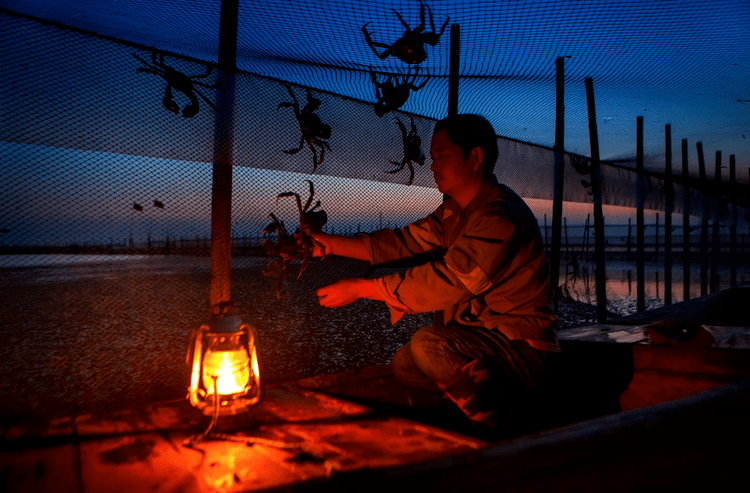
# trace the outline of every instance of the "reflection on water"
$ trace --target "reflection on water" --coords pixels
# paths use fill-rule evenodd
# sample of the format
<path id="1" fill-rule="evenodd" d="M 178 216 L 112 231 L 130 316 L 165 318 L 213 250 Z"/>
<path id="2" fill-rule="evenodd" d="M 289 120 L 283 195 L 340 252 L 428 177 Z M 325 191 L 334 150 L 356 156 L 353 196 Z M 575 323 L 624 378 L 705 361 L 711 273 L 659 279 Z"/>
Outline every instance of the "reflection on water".
<path id="1" fill-rule="evenodd" d="M 628 315 L 636 312 L 637 282 L 637 266 L 635 261 L 611 261 L 606 263 L 606 292 L 609 310 L 620 315 Z M 560 266 L 560 281 L 563 291 L 577 301 L 596 304 L 596 287 L 593 263 L 580 263 L 576 273 L 570 264 Z M 666 289 L 664 263 L 648 262 L 644 264 L 644 291 L 648 309 L 663 306 Z M 684 273 L 682 264 L 672 266 L 671 275 L 671 293 L 672 303 L 684 301 Z M 689 299 L 701 297 L 701 265 L 690 263 Z M 728 263 L 717 266 L 718 290 L 730 288 L 730 272 Z M 750 265 L 740 265 L 737 274 L 737 285 L 750 284 Z M 706 292 L 710 292 L 710 277 Z"/>

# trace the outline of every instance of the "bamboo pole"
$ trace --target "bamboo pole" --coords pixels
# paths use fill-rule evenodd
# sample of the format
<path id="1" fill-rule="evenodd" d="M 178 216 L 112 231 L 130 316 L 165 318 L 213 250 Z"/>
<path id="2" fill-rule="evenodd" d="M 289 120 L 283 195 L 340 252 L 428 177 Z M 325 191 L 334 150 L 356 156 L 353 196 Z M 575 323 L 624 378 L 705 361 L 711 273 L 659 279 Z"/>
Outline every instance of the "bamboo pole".
<path id="1" fill-rule="evenodd" d="M 729 197 L 732 203 L 732 216 L 729 228 L 729 287 L 733 288 L 737 287 L 737 178 L 735 169 L 734 154 L 729 154 Z"/>
<path id="2" fill-rule="evenodd" d="M 236 67 L 236 57 L 238 0 L 222 0 L 220 15 L 219 52 L 218 61 L 220 86 L 217 92 L 217 111 L 214 132 L 214 142 L 211 227 L 211 258 L 209 298 L 210 298 L 210 315 L 222 315 L 225 306 L 230 305 L 231 247 L 231 221 L 233 146 L 234 74 Z"/>
<path id="3" fill-rule="evenodd" d="M 637 117 L 637 149 L 636 160 L 637 182 L 637 207 L 636 211 L 637 233 L 636 257 L 637 267 L 637 312 L 645 311 L 645 271 L 644 248 L 644 229 L 645 229 L 643 208 L 645 197 L 644 157 L 643 144 L 643 116 Z"/>
<path id="4" fill-rule="evenodd" d="M 664 304 L 669 306 L 672 302 L 672 236 L 671 232 L 672 226 L 672 214 L 674 206 L 674 194 L 672 174 L 672 160 L 671 127 L 668 123 L 665 127 L 665 212 L 664 226 L 665 228 L 664 247 L 664 267 L 665 271 L 664 284 Z"/>
<path id="5" fill-rule="evenodd" d="M 719 211 L 717 210 L 712 223 L 712 238 L 711 261 L 710 284 L 710 292 L 713 293 L 719 291 L 718 266 L 720 251 L 719 230 L 720 226 L 719 219 Z M 715 189 L 719 194 L 721 182 L 721 151 L 716 151 L 715 172 L 714 181 L 715 185 Z"/>
<path id="6" fill-rule="evenodd" d="M 689 221 L 690 213 L 690 197 L 688 159 L 688 144 L 687 139 L 682 139 L 682 168 L 683 190 L 683 213 L 682 217 L 683 223 L 683 301 L 690 300 L 690 239 L 689 241 L 690 227 Z"/>
<path id="7" fill-rule="evenodd" d="M 552 241 L 550 255 L 550 281 L 555 292 L 555 308 L 557 312 L 557 301 L 560 295 L 559 277 L 560 263 L 562 212 L 564 184 L 564 58 L 560 57 L 556 59 L 556 106 L 554 156 L 555 155 L 552 225 Z"/>
<path id="8" fill-rule="evenodd" d="M 598 136 L 592 78 L 586 78 L 585 83 L 587 99 L 591 157 L 593 170 L 591 174 L 591 186 L 594 197 L 594 224 L 596 265 L 595 270 L 597 309 L 597 321 L 601 322 L 606 320 L 606 281 L 604 247 L 604 230 L 602 204 L 601 175 Z"/>
<path id="9" fill-rule="evenodd" d="M 697 142 L 697 148 L 699 167 L 699 186 L 701 191 L 703 212 L 702 214 L 700 244 L 700 290 L 701 296 L 707 295 L 708 281 L 708 200 L 706 172 L 703 151 L 702 142 Z"/>

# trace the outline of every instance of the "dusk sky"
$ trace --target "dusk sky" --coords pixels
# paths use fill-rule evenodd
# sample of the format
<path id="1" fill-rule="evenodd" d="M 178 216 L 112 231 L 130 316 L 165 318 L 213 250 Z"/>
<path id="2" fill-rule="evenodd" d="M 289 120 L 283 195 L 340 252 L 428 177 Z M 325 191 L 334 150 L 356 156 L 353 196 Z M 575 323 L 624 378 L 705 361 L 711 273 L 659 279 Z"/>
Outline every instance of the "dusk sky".
<path id="1" fill-rule="evenodd" d="M 98 1 L 0 0 L 3 9 L 109 37 L 105 40 L 0 13 L 5 81 L 0 87 L 0 151 L 3 157 L 4 205 L 0 227 L 16 232 L 2 235 L 6 244 L 23 231 L 47 237 L 57 228 L 78 239 L 88 221 L 106 221 L 86 232 L 94 237 L 151 231 L 206 231 L 208 218 L 215 113 L 204 103 L 198 116 L 188 119 L 170 113 L 161 105 L 165 84 L 161 77 L 137 72 L 142 66 L 133 55 L 149 61 L 151 47 L 167 53 L 166 64 L 188 75 L 202 74 L 218 57 L 218 1 Z M 634 159 L 636 116 L 644 116 L 646 164 L 654 170 L 663 168 L 664 124 L 672 125 L 673 167 L 680 169 L 680 139 L 688 139 L 691 174 L 697 175 L 696 141 L 703 142 L 709 178 L 713 176 L 715 151 L 736 156 L 739 181 L 747 182 L 750 163 L 750 95 L 746 94 L 750 74 L 750 3 L 738 1 L 531 2 L 527 1 L 475 2 L 429 1 L 437 29 L 450 17 L 449 25 L 436 47 L 427 46 L 427 59 L 420 68 L 430 79 L 401 109 L 418 117 L 416 124 L 427 148 L 433 119 L 446 116 L 450 24 L 461 25 L 461 50 L 459 111 L 480 113 L 490 120 L 499 136 L 548 148 L 554 144 L 555 58 L 565 56 L 565 150 L 585 156 L 590 155 L 584 77 L 594 78 L 600 157 L 604 159 Z M 401 143 L 393 113 L 380 119 L 373 114 L 374 91 L 368 67 L 382 73 L 404 73 L 406 65 L 393 57 L 378 60 L 367 45 L 360 29 L 366 22 L 375 39 L 394 42 L 404 31 L 393 9 L 415 28 L 419 21 L 419 1 L 389 2 L 240 2 L 237 81 L 235 161 L 248 169 L 236 171 L 235 200 L 249 200 L 235 207 L 235 223 L 264 222 L 267 212 L 276 211 L 275 194 L 292 189 L 305 193 L 304 179 L 313 179 L 330 216 L 348 224 L 372 222 L 380 210 L 397 222 L 415 217 L 440 203 L 427 165 L 418 167 L 406 201 L 388 206 L 389 198 L 403 193 L 404 174 L 387 175 L 391 161 L 400 159 Z M 290 98 L 282 82 L 311 87 L 323 103 L 318 114 L 334 128 L 325 162 L 311 175 L 312 156 L 307 148 L 292 156 L 280 151 L 297 146 L 299 135 L 291 110 L 277 107 Z M 540 187 L 526 197 L 540 220 L 551 203 L 534 197 L 551 197 L 551 164 L 519 154 L 510 175 Z M 164 200 L 168 207 L 134 216 L 132 203 Z M 591 206 L 566 204 L 566 214 L 580 222 Z M 627 221 L 628 211 L 609 207 L 609 224 Z M 353 197 L 362 215 L 346 203 Z M 296 94 L 304 105 L 304 90 L 296 87 Z M 568 178 L 575 187 L 580 179 L 568 172 Z M 177 102 L 184 107 L 187 99 L 176 93 Z M 54 210 L 41 221 L 39 211 Z M 215 90 L 203 90 L 215 102 Z M 149 216 L 147 227 L 136 224 Z"/>

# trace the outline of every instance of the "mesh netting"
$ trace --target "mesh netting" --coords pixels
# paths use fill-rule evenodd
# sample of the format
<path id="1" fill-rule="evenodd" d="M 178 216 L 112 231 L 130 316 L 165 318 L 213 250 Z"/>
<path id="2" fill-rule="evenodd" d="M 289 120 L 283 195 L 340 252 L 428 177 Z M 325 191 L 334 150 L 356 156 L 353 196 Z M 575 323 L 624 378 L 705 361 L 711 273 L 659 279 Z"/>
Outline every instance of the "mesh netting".
<path id="1" fill-rule="evenodd" d="M 329 219 L 324 231 L 348 235 L 404 225 L 434 210 L 442 200 L 426 164 L 415 164 L 412 185 L 408 166 L 398 169 L 404 154 L 403 133 L 415 129 L 427 151 L 434 121 L 447 113 L 449 27 L 416 73 L 394 57 L 377 59 L 360 32 L 366 22 L 374 40 L 393 43 L 404 31 L 392 7 L 414 28 L 418 22 L 419 3 L 359 2 L 240 2 L 237 74 L 217 70 L 219 2 L 130 2 L 68 5 L 40 2 L 0 2 L 8 11 L 0 12 L 3 78 L 0 84 L 0 233 L 1 358 L 6 378 L 0 383 L 1 421 L 105 410 L 184 395 L 188 377 L 184 361 L 190 331 L 208 312 L 209 294 L 213 164 L 229 157 L 233 164 L 231 300 L 258 330 L 265 378 L 279 381 L 388 362 L 415 329 L 431 322 L 432 314 L 407 317 L 392 327 L 384 305 L 362 300 L 349 309 L 325 310 L 318 305 L 314 290 L 337 279 L 364 275 L 366 263 L 338 258 L 312 261 L 298 280 L 300 262 L 293 262 L 278 294 L 276 277 L 262 275 L 270 259 L 261 254 L 262 232 L 272 211 L 292 231 L 298 223 L 296 200 L 276 196 L 292 190 L 307 200 L 309 179 Z M 615 206 L 636 207 L 635 116 L 675 110 L 673 118 L 648 118 L 644 205 L 649 211 L 652 277 L 647 291 L 654 305 L 661 303 L 658 246 L 664 235 L 663 125 L 671 122 L 674 132 L 673 167 L 679 176 L 679 139 L 688 138 L 691 175 L 697 176 L 695 141 L 704 139 L 710 179 L 719 138 L 725 155 L 735 154 L 740 183 L 749 164 L 746 143 L 738 136 L 750 122 L 743 93 L 748 64 L 745 2 L 720 2 L 720 10 L 706 10 L 704 2 L 534 2 L 429 2 L 438 31 L 448 18 L 461 25 L 460 110 L 484 114 L 497 130 L 500 156 L 495 175 L 530 201 L 549 244 L 554 158 L 555 57 L 566 57 L 566 138 L 565 177 L 566 223 L 561 277 L 565 293 L 589 303 L 593 301 L 591 197 L 570 163 L 571 155 L 590 155 L 583 77 L 595 78 L 603 158 L 614 161 L 602 167 L 603 202 Z M 730 205 L 731 194 L 718 186 L 707 200 L 700 189 L 683 180 L 675 186 L 674 212 L 690 212 L 694 228 L 703 216 L 720 222 L 720 244 L 727 245 L 730 225 L 737 226 L 741 251 L 746 253 L 747 209 Z M 631 229 L 608 218 L 608 296 L 632 299 Z M 373 109 L 376 96 L 373 78 L 381 83 L 408 74 L 421 85 L 400 109 L 378 118 Z M 300 111 L 313 99 L 320 103 L 314 112 L 332 131 L 312 148 L 300 142 L 301 132 L 292 104 L 296 98 Z M 167 90 L 168 77 L 190 76 L 190 91 Z M 740 68 L 718 80 L 703 76 L 737 60 Z M 646 52 L 637 41 L 651 35 L 656 40 Z M 739 271 L 739 282 L 748 282 L 746 264 Z M 700 241 L 697 228 L 691 234 L 694 245 Z M 722 28 L 720 40 L 709 33 Z M 679 24 L 665 21 L 679 14 Z"/>

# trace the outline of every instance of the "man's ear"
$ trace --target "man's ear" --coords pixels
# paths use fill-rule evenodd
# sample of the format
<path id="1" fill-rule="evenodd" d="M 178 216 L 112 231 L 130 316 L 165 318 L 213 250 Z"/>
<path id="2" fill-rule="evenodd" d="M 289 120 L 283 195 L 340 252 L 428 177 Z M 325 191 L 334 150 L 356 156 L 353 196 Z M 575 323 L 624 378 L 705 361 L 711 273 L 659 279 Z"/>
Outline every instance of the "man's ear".
<path id="1" fill-rule="evenodd" d="M 485 156 L 484 152 L 482 148 L 477 146 L 478 147 L 473 148 L 470 153 L 470 157 L 473 158 L 473 167 L 475 171 L 481 168 L 483 164 Z"/>

